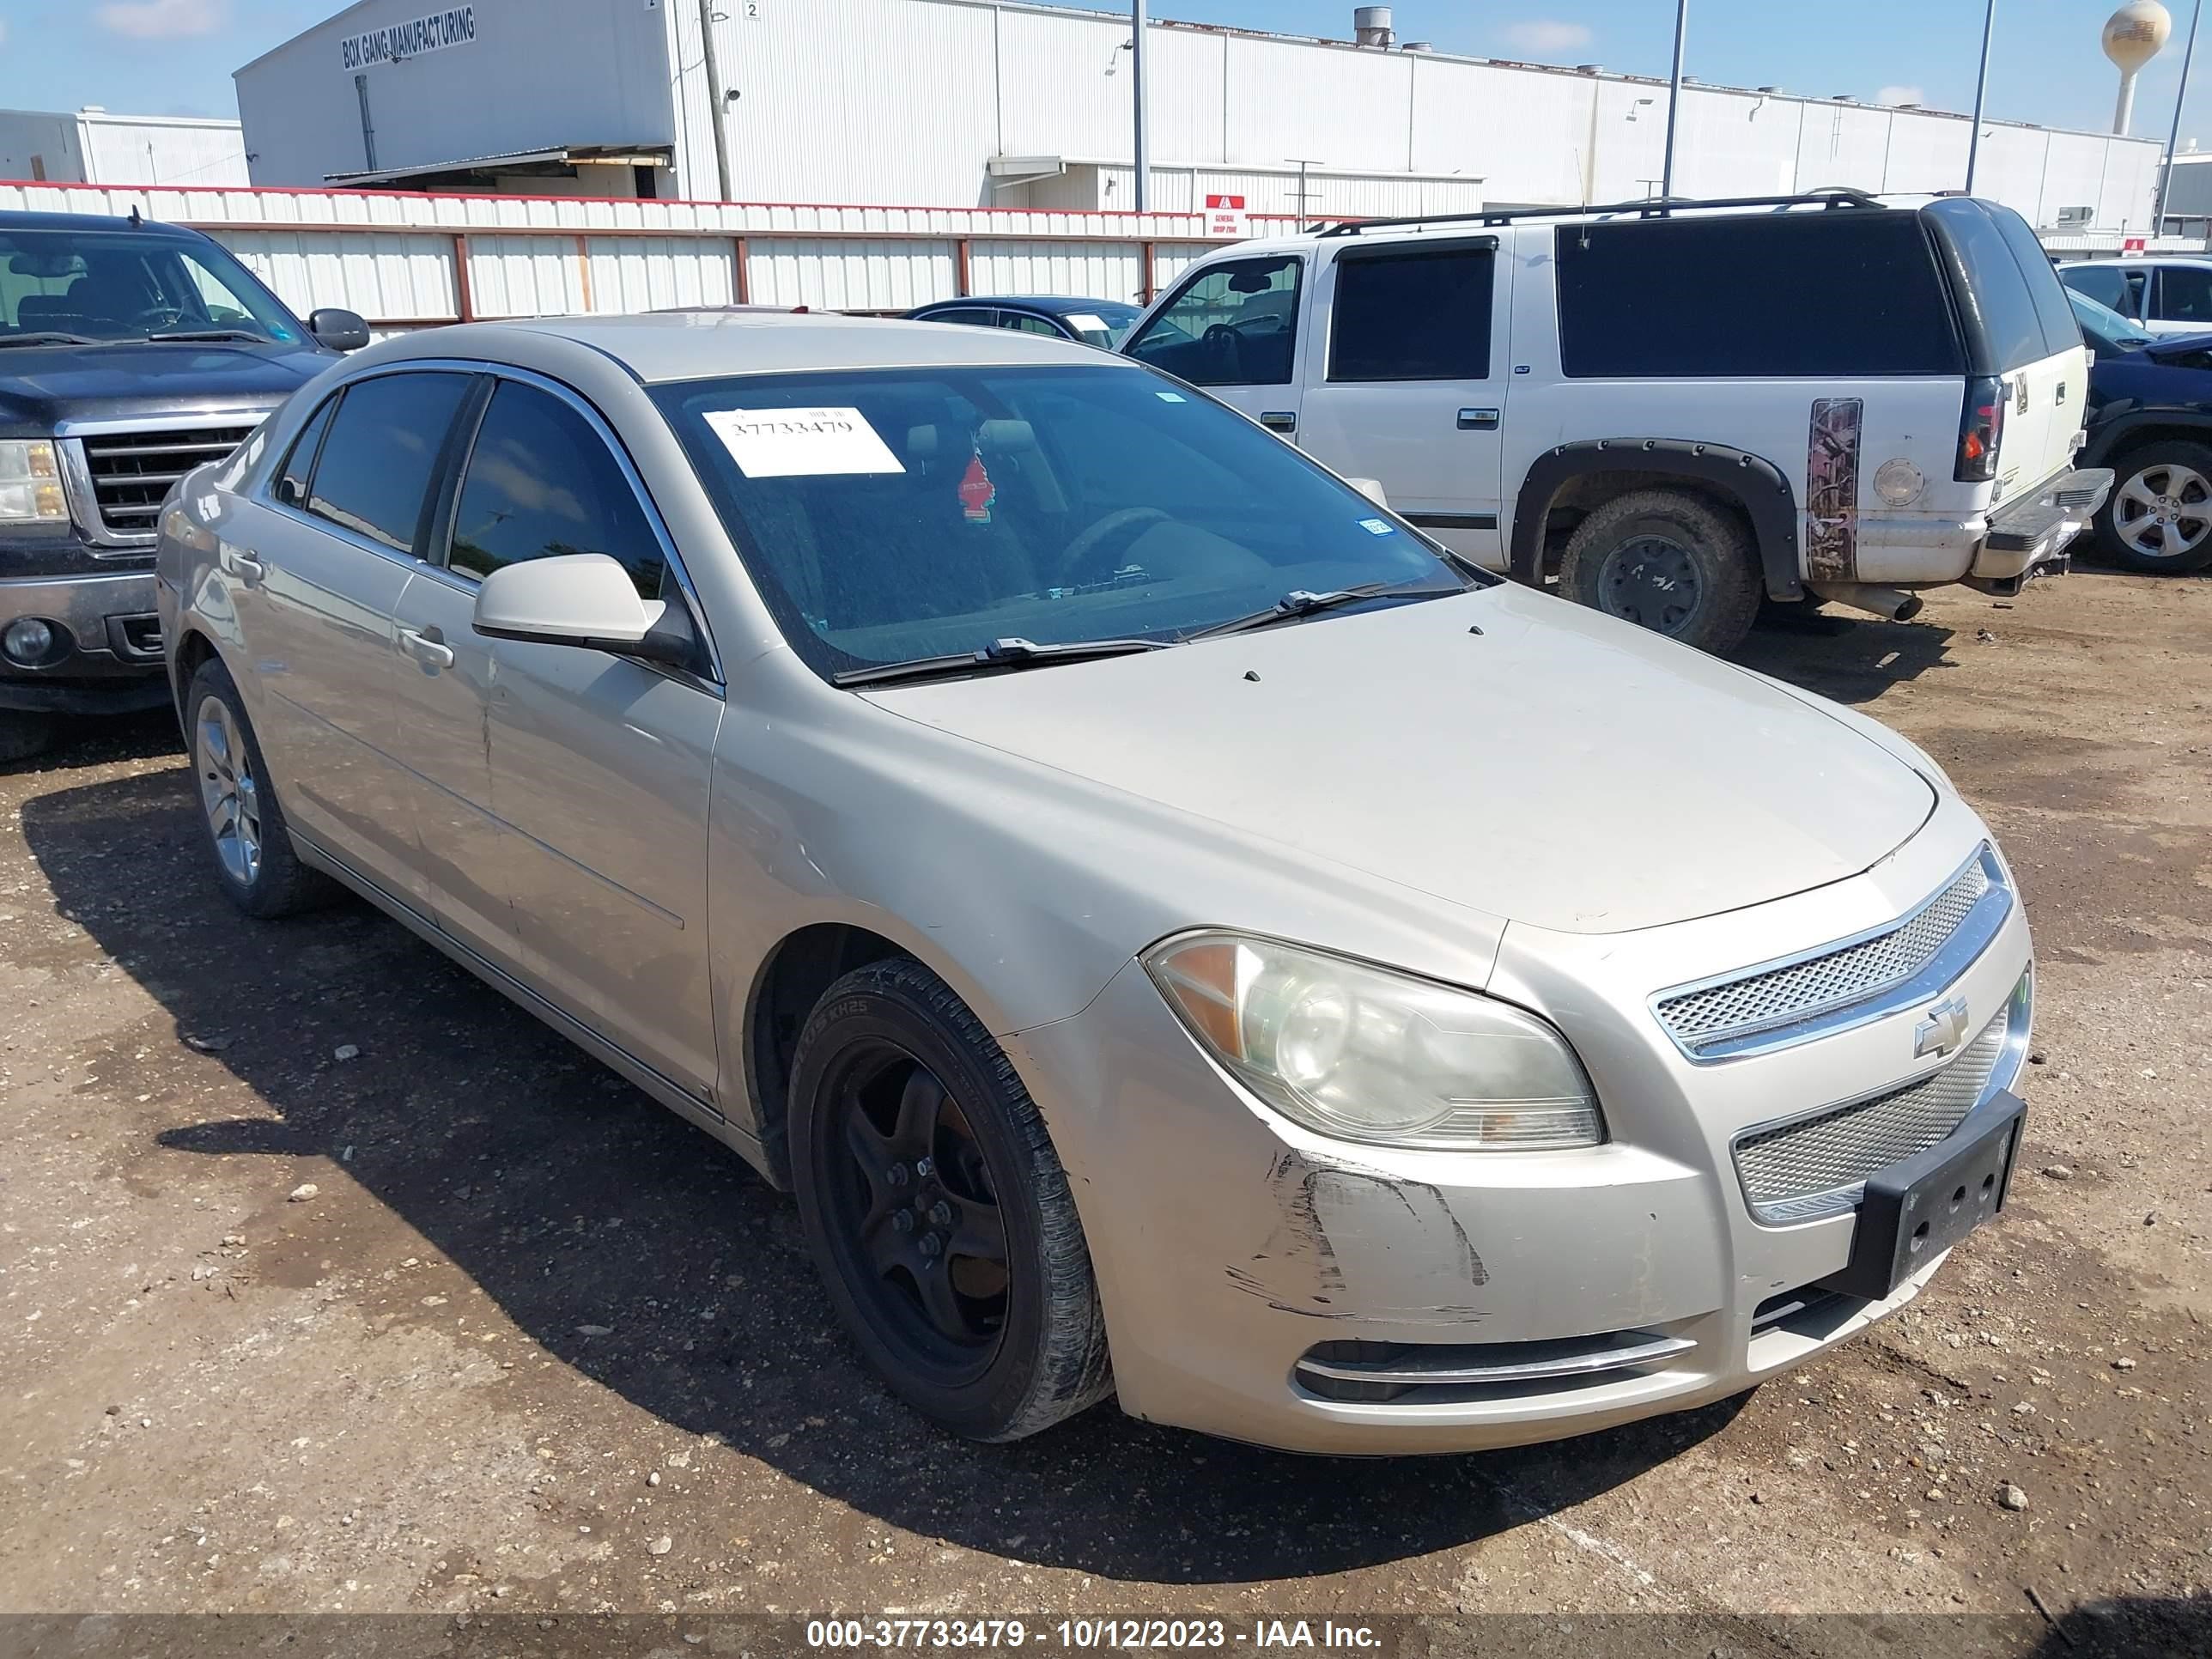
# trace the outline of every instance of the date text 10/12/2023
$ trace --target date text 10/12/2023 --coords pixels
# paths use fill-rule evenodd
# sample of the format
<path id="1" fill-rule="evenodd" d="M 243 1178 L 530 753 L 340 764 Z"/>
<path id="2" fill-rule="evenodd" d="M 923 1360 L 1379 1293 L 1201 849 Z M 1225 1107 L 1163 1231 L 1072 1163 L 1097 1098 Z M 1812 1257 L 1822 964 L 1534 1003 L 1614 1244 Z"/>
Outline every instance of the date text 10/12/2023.
<path id="1" fill-rule="evenodd" d="M 1263 1651 L 1303 1649 L 1372 1650 L 1382 1646 L 1381 1635 L 1370 1626 L 1300 1620 L 1256 1620 L 1242 1627 L 1218 1619 L 1149 1619 L 1131 1617 L 1056 1620 L 897 1618 L 810 1620 L 804 1632 L 806 1647 L 818 1650 L 1009 1648 L 1035 1647 L 1050 1650 L 1221 1649 L 1240 1647 Z"/>

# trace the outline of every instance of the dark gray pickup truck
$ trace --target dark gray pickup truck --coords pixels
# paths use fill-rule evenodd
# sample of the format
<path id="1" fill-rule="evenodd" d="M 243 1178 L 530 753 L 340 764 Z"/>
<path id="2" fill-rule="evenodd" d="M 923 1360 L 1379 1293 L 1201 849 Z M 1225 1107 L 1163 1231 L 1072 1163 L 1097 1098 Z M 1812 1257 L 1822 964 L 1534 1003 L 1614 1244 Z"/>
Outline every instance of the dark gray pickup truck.
<path id="1" fill-rule="evenodd" d="M 154 546 L 161 507 L 171 484 L 198 464 L 225 454 L 298 386 L 369 337 L 362 318 L 346 310 L 319 310 L 304 324 L 220 245 L 199 233 L 141 220 L 59 214 L 0 213 L 0 763 L 26 757 L 45 746 L 52 714 L 126 712 L 168 702 L 155 598 Z"/>

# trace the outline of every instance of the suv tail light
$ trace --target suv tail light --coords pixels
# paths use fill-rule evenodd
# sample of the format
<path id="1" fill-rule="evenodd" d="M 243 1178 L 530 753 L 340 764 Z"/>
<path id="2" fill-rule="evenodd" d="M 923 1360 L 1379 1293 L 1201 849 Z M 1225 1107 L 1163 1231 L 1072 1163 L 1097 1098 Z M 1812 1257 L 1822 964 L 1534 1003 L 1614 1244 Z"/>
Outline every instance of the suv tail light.
<path id="1" fill-rule="evenodd" d="M 1980 377 L 1968 380 L 1960 427 L 1954 479 L 1963 482 L 1990 482 L 1996 477 L 1996 461 L 2008 399 L 2004 384 L 2001 377 Z"/>

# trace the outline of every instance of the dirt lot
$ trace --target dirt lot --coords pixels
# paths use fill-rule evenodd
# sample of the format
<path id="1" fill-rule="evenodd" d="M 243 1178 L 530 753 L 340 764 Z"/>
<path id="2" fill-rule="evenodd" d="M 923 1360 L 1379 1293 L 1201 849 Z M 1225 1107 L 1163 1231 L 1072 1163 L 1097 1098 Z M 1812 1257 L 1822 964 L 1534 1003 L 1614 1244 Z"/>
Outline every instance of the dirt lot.
<path id="1" fill-rule="evenodd" d="M 2026 886 L 2042 975 L 2027 1157 L 2007 1223 L 1974 1237 L 1913 1310 L 1744 1402 L 1545 1449 L 1397 1463 L 1304 1461 L 1138 1425 L 1108 1408 L 1022 1446 L 979 1450 L 937 1437 L 885 1397 L 832 1327 L 786 1203 L 730 1158 L 386 921 L 356 906 L 284 926 L 239 920 L 204 872 L 185 771 L 163 721 L 92 732 L 0 786 L 0 1091 L 9 1132 L 0 1184 L 0 1611 L 1116 1612 L 1330 1614 L 1658 1610 L 1714 1617 L 1828 1610 L 2006 1613 L 2031 1640 L 2125 1631 L 2212 1607 L 2212 1179 L 2203 1079 L 2212 1057 L 2212 582 L 2077 574 L 2008 605 L 1965 593 L 1938 598 L 1914 625 L 1811 622 L 1755 635 L 1747 660 L 1873 711 L 1933 751 L 1999 830 Z"/>

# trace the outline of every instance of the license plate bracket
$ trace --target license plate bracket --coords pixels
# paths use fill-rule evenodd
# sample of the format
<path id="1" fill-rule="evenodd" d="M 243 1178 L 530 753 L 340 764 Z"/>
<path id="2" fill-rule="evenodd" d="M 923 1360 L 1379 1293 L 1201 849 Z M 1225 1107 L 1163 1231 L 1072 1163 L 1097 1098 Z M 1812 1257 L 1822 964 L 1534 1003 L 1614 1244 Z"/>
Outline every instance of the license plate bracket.
<path id="1" fill-rule="evenodd" d="M 1908 1278 L 2004 1206 L 2027 1108 L 2021 1097 L 2003 1090 L 1970 1114 L 1946 1139 L 1869 1177 L 1857 1215 L 1850 1261 L 1841 1272 L 1820 1282 L 1826 1288 L 1870 1300 L 1884 1299 Z"/>

